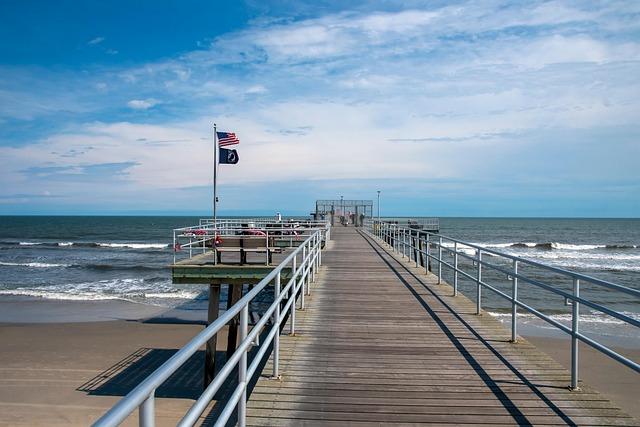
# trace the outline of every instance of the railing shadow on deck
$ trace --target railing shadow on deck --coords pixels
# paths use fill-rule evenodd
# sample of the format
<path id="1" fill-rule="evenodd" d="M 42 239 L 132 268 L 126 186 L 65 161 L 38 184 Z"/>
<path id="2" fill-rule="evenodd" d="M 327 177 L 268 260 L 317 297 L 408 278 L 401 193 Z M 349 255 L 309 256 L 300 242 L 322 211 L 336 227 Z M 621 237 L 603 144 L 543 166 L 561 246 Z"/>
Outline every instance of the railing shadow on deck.
<path id="1" fill-rule="evenodd" d="M 460 353 L 471 367 L 487 386 L 518 424 L 530 424 L 530 420 L 519 409 L 517 403 L 511 400 L 505 391 L 501 389 L 499 384 L 506 381 L 495 380 L 490 375 L 467 349 L 461 339 L 455 335 L 435 311 L 403 276 L 403 272 L 410 275 L 444 307 L 480 342 L 510 371 L 559 417 L 568 425 L 577 426 L 575 422 L 556 405 L 540 390 L 541 386 L 532 382 L 503 356 L 498 350 L 466 321 L 439 295 L 435 292 L 418 276 L 407 267 L 387 252 L 385 248 L 377 241 L 361 232 L 362 236 L 376 253 L 384 264 L 395 274 L 398 279 L 412 294 Z M 397 266 L 403 270 L 402 272 L 386 258 L 385 254 L 394 261 Z M 566 389 L 566 387 L 554 386 L 545 386 L 545 388 Z"/>

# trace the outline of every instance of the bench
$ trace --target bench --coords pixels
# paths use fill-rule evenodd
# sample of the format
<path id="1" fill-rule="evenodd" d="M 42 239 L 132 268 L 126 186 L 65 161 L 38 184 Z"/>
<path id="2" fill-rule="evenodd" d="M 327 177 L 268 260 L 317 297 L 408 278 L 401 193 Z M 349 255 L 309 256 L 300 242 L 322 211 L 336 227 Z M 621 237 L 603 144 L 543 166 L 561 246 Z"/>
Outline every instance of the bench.
<path id="1" fill-rule="evenodd" d="M 280 252 L 281 248 L 275 248 L 273 236 L 268 238 L 260 236 L 244 236 L 240 237 L 228 236 L 222 236 L 222 242 L 215 247 L 216 251 L 217 262 L 222 263 L 222 253 L 228 252 L 233 253 L 240 253 L 240 264 L 242 265 L 247 263 L 247 253 L 267 253 L 267 264 L 272 264 L 272 256 L 274 252 Z M 213 242 L 207 242 L 207 246 L 211 246 Z"/>

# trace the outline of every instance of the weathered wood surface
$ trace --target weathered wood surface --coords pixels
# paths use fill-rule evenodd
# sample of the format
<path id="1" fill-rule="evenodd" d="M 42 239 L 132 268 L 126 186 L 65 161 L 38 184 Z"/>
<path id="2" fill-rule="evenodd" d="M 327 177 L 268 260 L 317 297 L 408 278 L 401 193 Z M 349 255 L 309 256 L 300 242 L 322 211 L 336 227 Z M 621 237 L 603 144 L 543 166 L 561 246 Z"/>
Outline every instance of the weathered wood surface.
<path id="1" fill-rule="evenodd" d="M 271 367 L 269 362 L 251 394 L 248 406 L 248 425 L 378 425 L 382 424 L 481 425 L 638 425 L 637 421 L 622 412 L 612 403 L 584 384 L 581 392 L 567 390 L 570 379 L 569 372 L 523 339 L 516 344 L 509 342 L 509 332 L 488 316 L 474 316 L 475 304 L 463 297 L 452 298 L 449 285 L 436 285 L 436 278 L 387 252 L 377 241 L 363 236 L 352 228 L 335 227 L 332 231 L 333 242 L 323 256 L 323 265 L 305 309 L 296 315 L 296 336 L 281 336 L 281 380 L 270 379 Z"/>

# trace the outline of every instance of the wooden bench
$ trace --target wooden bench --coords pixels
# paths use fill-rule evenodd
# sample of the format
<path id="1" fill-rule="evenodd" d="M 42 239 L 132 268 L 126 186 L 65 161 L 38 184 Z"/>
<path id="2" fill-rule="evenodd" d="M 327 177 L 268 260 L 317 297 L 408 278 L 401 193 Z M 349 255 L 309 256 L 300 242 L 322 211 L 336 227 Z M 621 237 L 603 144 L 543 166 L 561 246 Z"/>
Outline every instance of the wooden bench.
<path id="1" fill-rule="evenodd" d="M 222 253 L 227 252 L 236 253 L 240 253 L 240 264 L 242 265 L 247 263 L 247 253 L 267 253 L 267 264 L 272 264 L 272 256 L 274 252 L 281 252 L 280 248 L 275 247 L 274 241 L 274 237 L 252 236 L 240 236 L 236 237 L 232 236 L 223 236 L 220 244 L 216 245 L 216 255 L 218 264 L 222 262 Z M 209 247 L 213 242 L 206 242 Z"/>

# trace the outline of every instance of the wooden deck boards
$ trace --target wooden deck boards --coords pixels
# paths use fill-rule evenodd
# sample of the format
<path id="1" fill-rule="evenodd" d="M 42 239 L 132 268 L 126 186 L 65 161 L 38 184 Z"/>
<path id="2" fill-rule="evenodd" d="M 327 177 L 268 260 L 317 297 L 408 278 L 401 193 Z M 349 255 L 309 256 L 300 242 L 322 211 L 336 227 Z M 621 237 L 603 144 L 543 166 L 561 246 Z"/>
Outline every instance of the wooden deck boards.
<path id="1" fill-rule="evenodd" d="M 437 285 L 435 277 L 390 254 L 375 240 L 365 237 L 352 228 L 335 228 L 331 231 L 333 240 L 323 255 L 323 266 L 307 303 L 307 309 L 296 314 L 296 336 L 281 336 L 281 380 L 269 379 L 270 360 L 250 396 L 247 423 L 251 425 L 420 425 L 638 425 L 637 421 L 625 414 L 598 393 L 584 385 L 582 391 L 572 392 L 567 389 L 570 377 L 568 371 L 523 339 L 516 344 L 509 342 L 509 332 L 497 321 L 487 316 L 474 316 L 475 304 L 463 297 L 452 298 L 449 285 Z"/>

